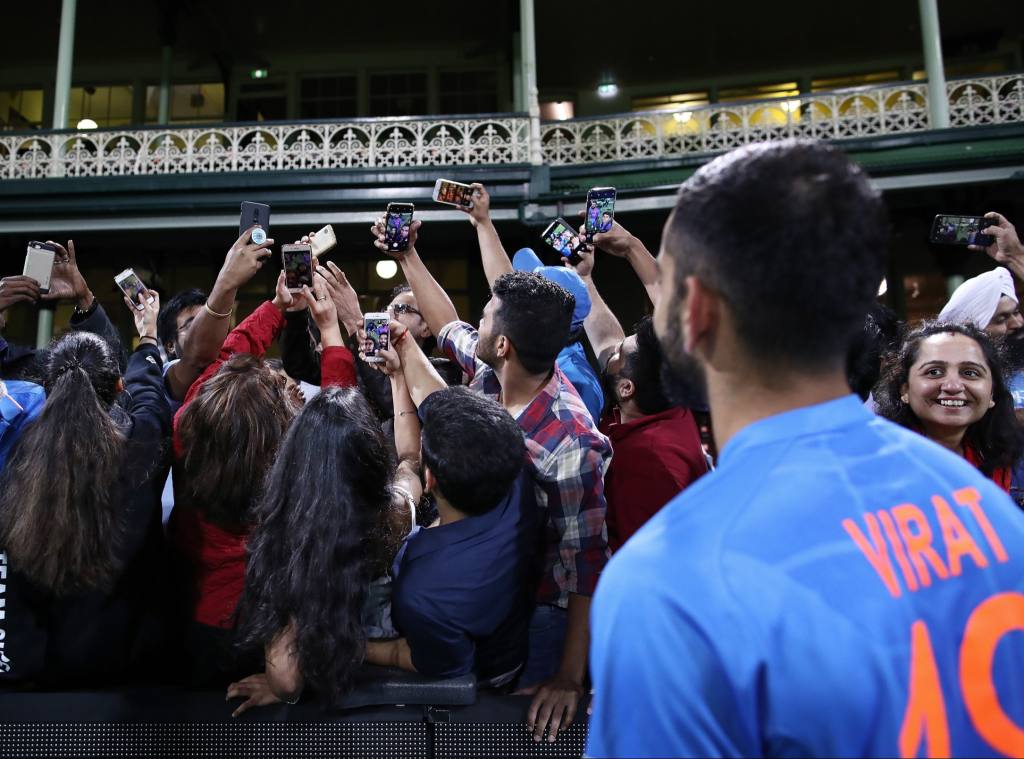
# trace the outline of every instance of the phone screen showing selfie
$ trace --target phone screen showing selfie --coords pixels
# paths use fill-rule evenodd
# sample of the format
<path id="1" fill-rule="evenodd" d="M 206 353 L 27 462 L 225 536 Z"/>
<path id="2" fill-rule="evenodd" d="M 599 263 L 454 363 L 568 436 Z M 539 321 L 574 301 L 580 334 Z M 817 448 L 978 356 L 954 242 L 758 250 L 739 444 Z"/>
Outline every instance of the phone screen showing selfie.
<path id="1" fill-rule="evenodd" d="M 437 196 L 438 202 L 462 206 L 467 208 L 472 206 L 473 188 L 469 186 L 454 182 L 442 180 L 439 186 Z"/>
<path id="2" fill-rule="evenodd" d="M 612 228 L 614 217 L 614 211 L 616 191 L 612 189 L 596 190 L 589 192 L 586 213 L 586 223 L 585 228 L 588 235 L 599 233 L 609 232 Z"/>
<path id="3" fill-rule="evenodd" d="M 413 215 L 413 210 L 389 211 L 386 219 L 385 240 L 388 250 L 395 251 L 407 250 L 409 243 L 409 239 Z"/>
<path id="4" fill-rule="evenodd" d="M 561 254 L 567 258 L 571 257 L 578 251 L 580 244 L 578 233 L 563 220 L 558 220 L 548 228 L 543 238 L 545 242 Z"/>
<path id="5" fill-rule="evenodd" d="M 365 324 L 365 329 L 368 342 L 366 353 L 367 356 L 377 356 L 381 350 L 386 350 L 389 346 L 389 326 L 388 319 L 384 318 L 367 318 Z"/>
<path id="6" fill-rule="evenodd" d="M 289 246 L 282 246 L 283 265 L 286 279 L 286 286 L 291 290 L 300 290 L 303 285 L 311 287 L 313 283 L 312 278 L 313 269 L 311 252 L 308 246 L 295 247 L 299 249 L 289 249 Z"/>
<path id="7" fill-rule="evenodd" d="M 120 281 L 119 285 L 133 304 L 137 304 L 139 300 L 139 296 L 143 293 L 144 287 L 140 279 L 133 273 Z"/>

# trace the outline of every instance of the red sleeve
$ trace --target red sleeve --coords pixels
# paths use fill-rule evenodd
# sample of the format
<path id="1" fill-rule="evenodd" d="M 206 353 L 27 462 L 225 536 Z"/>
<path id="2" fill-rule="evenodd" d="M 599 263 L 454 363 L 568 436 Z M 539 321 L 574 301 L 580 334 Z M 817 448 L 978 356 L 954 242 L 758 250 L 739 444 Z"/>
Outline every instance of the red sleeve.
<path id="1" fill-rule="evenodd" d="M 225 339 L 218 358 L 207 367 L 188 389 L 183 403 L 175 415 L 174 422 L 173 446 L 176 457 L 181 455 L 181 448 L 178 432 L 178 420 L 183 410 L 198 394 L 206 382 L 217 373 L 224 362 L 233 355 L 239 353 L 246 353 L 259 357 L 263 356 L 285 325 L 284 315 L 270 301 L 266 301 L 234 328 Z"/>
<path id="2" fill-rule="evenodd" d="M 321 387 L 326 388 L 330 386 L 351 387 L 356 386 L 357 380 L 355 360 L 351 351 L 345 346 L 324 347 L 321 357 Z"/>

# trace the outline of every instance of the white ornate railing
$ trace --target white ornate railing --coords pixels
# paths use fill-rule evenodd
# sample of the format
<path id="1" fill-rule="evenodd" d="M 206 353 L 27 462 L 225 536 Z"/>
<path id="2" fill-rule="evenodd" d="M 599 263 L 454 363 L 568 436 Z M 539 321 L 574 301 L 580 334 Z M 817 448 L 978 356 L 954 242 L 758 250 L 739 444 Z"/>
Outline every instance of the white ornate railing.
<path id="1" fill-rule="evenodd" d="M 529 119 L 522 115 L 417 119 L 413 118 L 335 123 L 265 124 L 168 129 L 64 131 L 0 136 L 0 179 L 214 173 L 307 169 L 497 165 L 529 162 Z M 926 84 L 905 83 L 738 104 L 716 104 L 694 108 L 545 123 L 540 127 L 544 161 L 553 165 L 664 158 L 719 151 L 762 140 L 801 136 L 837 140 L 921 131 L 929 128 Z M 1024 122 L 1024 73 L 1002 76 L 950 81 L 947 85 L 952 127 Z"/>
<path id="2" fill-rule="evenodd" d="M 747 103 L 716 104 L 694 108 L 626 114 L 613 117 L 544 123 L 541 138 L 546 162 L 552 165 L 676 157 L 688 154 L 722 151 L 753 142 L 790 137 L 809 137 L 834 140 L 916 132 L 930 128 L 926 83 L 910 83 L 878 87 L 868 87 Z M 948 81 L 951 127 L 1024 122 L 1024 74 Z"/>
<path id="3" fill-rule="evenodd" d="M 337 123 L 278 124 L 198 128 L 60 132 L 0 137 L 0 179 L 214 173 L 305 169 L 527 163 L 529 119 L 503 116 L 491 118 L 407 119 Z"/>

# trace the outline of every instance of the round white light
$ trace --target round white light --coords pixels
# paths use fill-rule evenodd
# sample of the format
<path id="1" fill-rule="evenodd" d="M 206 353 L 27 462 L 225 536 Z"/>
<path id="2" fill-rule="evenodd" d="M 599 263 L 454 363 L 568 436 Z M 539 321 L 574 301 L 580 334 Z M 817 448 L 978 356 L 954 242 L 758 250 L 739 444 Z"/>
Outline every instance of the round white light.
<path id="1" fill-rule="evenodd" d="M 387 280 L 392 278 L 397 274 L 398 266 L 396 262 L 392 260 L 381 260 L 377 262 L 375 269 L 378 276 L 382 279 Z"/>
<path id="2" fill-rule="evenodd" d="M 597 94 L 602 98 L 611 98 L 618 95 L 619 89 L 616 83 L 611 82 L 607 82 L 599 85 L 597 89 Z"/>
<path id="3" fill-rule="evenodd" d="M 95 121 L 89 118 L 83 118 L 77 123 L 76 128 L 82 130 L 97 129 L 98 125 Z"/>

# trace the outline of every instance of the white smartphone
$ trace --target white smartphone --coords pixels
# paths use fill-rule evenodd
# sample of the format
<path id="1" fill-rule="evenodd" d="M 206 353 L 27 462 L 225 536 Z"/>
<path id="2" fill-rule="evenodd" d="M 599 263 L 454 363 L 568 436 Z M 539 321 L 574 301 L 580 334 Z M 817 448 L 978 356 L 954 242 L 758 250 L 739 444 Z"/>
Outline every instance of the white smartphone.
<path id="1" fill-rule="evenodd" d="M 473 208 L 473 188 L 469 185 L 445 179 L 437 179 L 433 191 L 433 201 L 465 208 Z"/>
<path id="2" fill-rule="evenodd" d="M 318 257 L 334 248 L 337 244 L 337 240 L 333 229 L 330 225 L 326 225 L 314 234 L 310 239 L 310 244 L 312 251 L 312 255 Z"/>
<path id="3" fill-rule="evenodd" d="M 136 310 L 144 310 L 144 305 L 139 303 L 139 296 L 147 289 L 135 272 L 131 268 L 127 268 L 115 276 L 114 281 L 117 286 L 130 301 Z M 147 302 L 153 303 L 152 295 Z"/>
<path id="4" fill-rule="evenodd" d="M 368 362 L 381 363 L 386 360 L 378 355 L 380 350 L 385 350 L 389 348 L 389 330 L 390 314 L 381 312 L 373 312 L 364 314 L 364 327 L 366 335 L 366 343 L 364 347 L 364 354 Z"/>
<path id="5" fill-rule="evenodd" d="M 56 247 L 48 243 L 31 240 L 28 244 L 23 272 L 24 276 L 30 277 L 39 283 L 41 293 L 48 293 L 56 254 Z"/>

